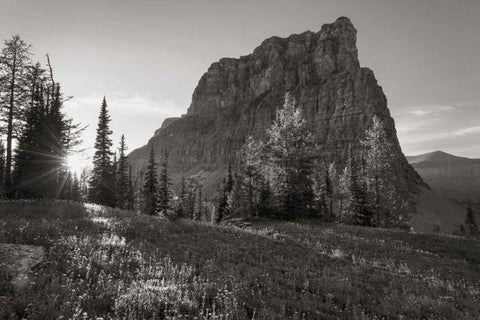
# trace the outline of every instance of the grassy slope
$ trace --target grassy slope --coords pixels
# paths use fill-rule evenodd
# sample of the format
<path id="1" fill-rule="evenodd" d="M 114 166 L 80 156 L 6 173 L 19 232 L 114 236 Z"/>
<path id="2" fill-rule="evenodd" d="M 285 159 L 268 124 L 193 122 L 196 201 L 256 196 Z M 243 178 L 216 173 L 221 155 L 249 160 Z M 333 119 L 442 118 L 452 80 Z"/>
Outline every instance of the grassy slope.
<path id="1" fill-rule="evenodd" d="M 172 222 L 94 206 L 63 203 L 5 203 L 0 205 L 0 242 L 41 245 L 47 248 L 47 258 L 33 271 L 31 289 L 16 293 L 5 273 L 0 273 L 0 318 L 14 318 L 53 319 L 63 315 L 65 319 L 97 316 L 136 319 L 153 318 L 242 319 L 361 319 L 379 318 L 480 319 L 480 245 L 478 241 L 437 235 L 409 234 L 403 232 L 335 225 L 258 221 L 248 230 L 183 221 Z"/>

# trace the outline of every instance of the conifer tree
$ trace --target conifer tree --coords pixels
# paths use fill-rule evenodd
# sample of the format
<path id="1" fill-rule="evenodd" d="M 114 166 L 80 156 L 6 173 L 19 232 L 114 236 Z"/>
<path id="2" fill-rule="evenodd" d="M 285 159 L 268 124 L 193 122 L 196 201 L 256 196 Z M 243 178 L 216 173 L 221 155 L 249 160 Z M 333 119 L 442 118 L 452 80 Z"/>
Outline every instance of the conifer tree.
<path id="1" fill-rule="evenodd" d="M 4 146 L 3 141 L 0 140 L 0 199 L 1 199 L 5 198 L 6 194 L 5 185 L 5 150 Z"/>
<path id="2" fill-rule="evenodd" d="M 312 136 L 308 129 L 299 109 L 295 108 L 295 101 L 288 93 L 285 98 L 285 102 L 282 108 L 277 111 L 276 119 L 269 130 L 267 130 L 268 140 L 266 149 L 267 153 L 268 176 L 271 183 L 272 190 L 277 200 L 277 204 L 280 209 L 281 216 L 285 218 L 304 217 L 309 215 L 309 205 L 312 201 L 313 195 L 311 175 L 316 152 Z"/>
<path id="3" fill-rule="evenodd" d="M 107 108 L 106 98 L 104 97 L 101 107 L 95 144 L 95 153 L 93 157 L 93 168 L 90 183 L 89 198 L 92 202 L 103 205 L 114 206 L 114 189 L 112 171 L 112 158 L 113 152 L 111 151 L 112 143 L 110 136 L 112 132 L 109 127 L 110 119 Z"/>
<path id="4" fill-rule="evenodd" d="M 128 176 L 128 204 L 127 209 L 130 210 L 134 210 L 135 208 L 135 189 L 132 176 L 132 171 L 131 166 L 128 166 L 129 175 Z"/>
<path id="5" fill-rule="evenodd" d="M 224 178 L 221 185 L 218 189 L 216 199 L 216 212 L 217 210 L 216 218 L 216 222 L 220 222 L 229 212 L 228 201 L 228 191 L 227 179 Z"/>
<path id="6" fill-rule="evenodd" d="M 365 164 L 365 178 L 370 195 L 371 193 L 372 203 L 372 208 L 374 209 L 376 217 L 375 222 L 377 226 L 381 226 L 381 216 L 385 209 L 386 204 L 382 196 L 386 194 L 385 191 L 389 182 L 387 179 L 391 179 L 391 176 L 387 177 L 390 166 L 390 158 L 389 160 L 391 146 L 386 137 L 385 129 L 382 121 L 377 116 L 373 116 L 372 127 L 365 132 L 365 137 L 361 142 L 363 149 Z"/>
<path id="7" fill-rule="evenodd" d="M 352 155 L 350 159 L 350 182 L 349 191 L 351 194 L 350 211 L 352 215 L 352 223 L 365 226 L 371 226 L 374 213 L 371 209 L 368 201 L 366 192 L 365 187 L 358 175 L 358 169 L 355 161 Z"/>
<path id="8" fill-rule="evenodd" d="M 158 210 L 158 189 L 157 168 L 157 164 L 155 161 L 155 153 L 153 147 L 152 147 L 150 152 L 148 165 L 144 180 L 145 180 L 143 188 L 143 213 L 151 215 L 157 214 Z"/>
<path id="9" fill-rule="evenodd" d="M 164 153 L 163 160 L 161 165 L 159 185 L 159 194 L 158 198 L 159 204 L 159 210 L 165 214 L 167 214 L 168 210 L 170 209 L 172 197 L 171 186 L 170 178 L 168 172 L 168 152 L 165 148 Z"/>
<path id="10" fill-rule="evenodd" d="M 0 60 L 0 78 L 6 79 L 6 85 L 2 87 L 5 90 L 1 90 L 0 95 L 2 106 L 6 106 L 6 108 L 2 108 L 2 112 L 5 112 L 4 117 L 7 123 L 6 134 L 7 145 L 6 150 L 5 179 L 6 188 L 10 189 L 12 182 L 12 171 L 13 149 L 14 129 L 20 127 L 23 118 L 23 114 L 26 106 L 26 91 L 28 70 L 31 64 L 31 46 L 21 39 L 18 34 L 9 39 L 4 42 L 5 47 L 2 50 Z"/>
<path id="11" fill-rule="evenodd" d="M 131 182 L 129 178 L 130 171 L 129 170 L 128 161 L 126 153 L 127 148 L 124 135 L 122 133 L 119 149 L 119 154 L 117 176 L 117 199 L 116 203 L 118 208 L 125 209 L 129 209 L 130 195 L 130 184 Z"/>
<path id="12" fill-rule="evenodd" d="M 72 200 L 73 179 L 72 175 L 73 174 L 69 171 L 68 170 L 65 174 L 65 181 L 64 185 L 62 189 L 61 198 L 67 200 Z"/>
<path id="13" fill-rule="evenodd" d="M 465 220 L 465 224 L 467 231 L 470 236 L 479 236 L 479 231 L 477 223 L 471 206 L 469 205 L 467 208 L 467 212 Z"/>
<path id="14" fill-rule="evenodd" d="M 82 201 L 82 196 L 81 192 L 80 183 L 78 177 L 76 173 L 74 173 L 73 178 L 71 192 L 71 196 L 70 200 L 78 202 Z"/>
<path id="15" fill-rule="evenodd" d="M 237 180 L 237 184 L 240 184 L 239 188 L 244 187 L 247 199 L 247 209 L 250 215 L 254 215 L 257 208 L 254 208 L 258 205 L 263 165 L 262 167 L 262 157 L 265 147 L 263 143 L 256 141 L 250 136 L 249 136 L 239 152 L 240 172 L 237 171 L 238 175 Z M 231 168 L 229 171 L 229 178 L 231 175 Z M 230 193 L 233 188 L 230 187 Z M 237 193 L 241 191 L 238 189 Z M 227 186 L 231 186 L 228 183 Z"/>
<path id="16" fill-rule="evenodd" d="M 71 119 L 66 118 L 62 111 L 63 100 L 59 84 L 54 82 L 51 74 L 51 82 L 40 81 L 36 85 L 31 102 L 26 113 L 26 123 L 21 132 L 15 153 L 14 184 L 16 197 L 25 198 L 61 198 L 62 189 L 68 176 L 64 166 L 64 160 L 70 147 L 78 143 L 75 134 L 70 134 L 77 125 L 72 125 Z"/>
<path id="17" fill-rule="evenodd" d="M 117 171 L 118 167 L 117 154 L 115 151 L 114 153 L 111 170 L 111 175 L 112 179 L 111 183 L 113 190 L 113 202 L 112 207 L 118 207 L 118 190 Z"/>

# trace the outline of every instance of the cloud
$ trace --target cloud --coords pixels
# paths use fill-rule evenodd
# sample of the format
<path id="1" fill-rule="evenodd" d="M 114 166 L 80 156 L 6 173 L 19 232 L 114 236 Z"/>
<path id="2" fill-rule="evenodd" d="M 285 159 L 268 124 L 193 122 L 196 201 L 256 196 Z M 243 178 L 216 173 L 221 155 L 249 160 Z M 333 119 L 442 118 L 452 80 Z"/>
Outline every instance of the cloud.
<path id="1" fill-rule="evenodd" d="M 412 114 L 419 116 L 424 115 L 430 113 L 424 110 L 415 110 L 411 112 L 413 113 Z"/>
<path id="2" fill-rule="evenodd" d="M 177 116 L 186 111 L 184 107 L 180 108 L 172 101 L 160 99 L 156 100 L 148 97 L 137 94 L 117 93 L 111 93 L 106 96 L 108 106 L 111 112 L 119 115 L 134 116 L 142 116 L 165 117 Z M 90 108 L 99 108 L 103 97 L 101 94 L 95 94 L 76 98 L 67 104 L 67 109 Z"/>
<path id="3" fill-rule="evenodd" d="M 480 133 L 480 126 L 472 126 L 474 127 L 470 127 L 454 131 L 453 134 L 456 136 L 464 136 L 477 133 Z"/>
<path id="4" fill-rule="evenodd" d="M 413 105 L 399 108 L 392 108 L 392 114 L 395 120 L 399 139 L 403 149 L 406 154 L 417 154 L 439 149 L 449 151 L 461 150 L 463 156 L 479 157 L 478 148 L 467 147 L 478 137 L 474 135 L 480 133 L 480 127 L 478 121 L 480 117 L 480 109 L 476 100 L 471 102 L 461 102 L 449 104 Z"/>

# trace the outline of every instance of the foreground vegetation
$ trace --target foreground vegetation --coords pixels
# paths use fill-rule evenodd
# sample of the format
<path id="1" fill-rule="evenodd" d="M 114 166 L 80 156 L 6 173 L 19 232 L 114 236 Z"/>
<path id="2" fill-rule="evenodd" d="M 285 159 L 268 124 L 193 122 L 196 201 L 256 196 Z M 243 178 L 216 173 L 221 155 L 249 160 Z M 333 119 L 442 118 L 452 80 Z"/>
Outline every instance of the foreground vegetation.
<path id="1" fill-rule="evenodd" d="M 12 275 L 2 270 L 0 274 L 0 318 L 18 319 L 265 319 L 480 319 L 480 242 L 459 237 L 406 233 L 398 231 L 330 224 L 254 220 L 250 227 L 242 228 L 180 220 L 174 221 L 91 205 L 63 202 L 10 202 L 0 204 L 0 243 L 40 245 L 46 248 L 46 258 L 31 271 L 30 286 L 25 289 L 16 289 L 11 282 Z"/>

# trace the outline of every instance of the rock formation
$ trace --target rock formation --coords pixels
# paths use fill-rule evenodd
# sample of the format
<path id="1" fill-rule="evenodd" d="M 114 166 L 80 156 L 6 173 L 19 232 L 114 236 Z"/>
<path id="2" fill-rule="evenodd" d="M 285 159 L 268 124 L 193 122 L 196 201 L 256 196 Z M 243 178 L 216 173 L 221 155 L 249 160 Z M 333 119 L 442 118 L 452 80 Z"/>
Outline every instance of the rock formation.
<path id="1" fill-rule="evenodd" d="M 160 151 L 164 147 L 168 148 L 170 156 L 169 162 L 174 183 L 178 183 L 182 174 L 188 176 L 203 171 L 206 175 L 207 194 L 211 195 L 223 177 L 227 166 L 248 135 L 261 139 L 265 137 L 265 129 L 269 127 L 274 118 L 276 109 L 281 106 L 287 92 L 293 95 L 302 111 L 326 160 L 342 165 L 346 163 L 349 151 L 355 153 L 360 146 L 359 142 L 372 120 L 373 115 L 379 116 L 386 124 L 388 138 L 394 145 L 394 178 L 399 190 L 407 194 L 418 193 L 424 182 L 406 161 L 398 142 L 394 123 L 387 106 L 387 100 L 370 69 L 360 67 L 356 44 L 356 30 L 348 18 L 341 17 L 333 23 L 323 25 L 319 33 L 309 31 L 284 38 L 272 37 L 266 40 L 249 55 L 238 58 L 224 58 L 212 64 L 200 80 L 193 94 L 192 101 L 186 115 L 163 124 L 146 146 L 133 151 L 128 158 L 137 170 L 145 167 L 151 146 Z"/>

